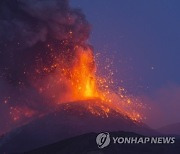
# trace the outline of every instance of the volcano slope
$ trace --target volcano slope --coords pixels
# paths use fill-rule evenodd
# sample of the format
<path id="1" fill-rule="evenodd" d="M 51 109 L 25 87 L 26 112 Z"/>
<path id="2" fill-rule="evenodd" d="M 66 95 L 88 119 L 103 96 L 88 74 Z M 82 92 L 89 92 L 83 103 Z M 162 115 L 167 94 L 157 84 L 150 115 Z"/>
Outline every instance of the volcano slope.
<path id="1" fill-rule="evenodd" d="M 134 132 L 147 135 L 152 135 L 157 133 L 151 129 L 147 126 L 141 122 L 134 121 L 106 105 L 96 100 L 88 100 L 86 101 L 81 101 L 68 103 L 60 104 L 58 108 L 54 111 L 38 118 L 32 121 L 27 124 L 15 129 L 1 137 L 0 144 L 0 153 L 6 152 L 7 153 L 11 153 L 22 152 L 30 150 L 46 145 L 62 140 L 79 135 L 85 134 L 86 133 L 93 132 L 97 133 L 105 131 L 127 131 Z M 108 114 L 107 114 L 104 109 L 108 109 L 109 107 Z"/>

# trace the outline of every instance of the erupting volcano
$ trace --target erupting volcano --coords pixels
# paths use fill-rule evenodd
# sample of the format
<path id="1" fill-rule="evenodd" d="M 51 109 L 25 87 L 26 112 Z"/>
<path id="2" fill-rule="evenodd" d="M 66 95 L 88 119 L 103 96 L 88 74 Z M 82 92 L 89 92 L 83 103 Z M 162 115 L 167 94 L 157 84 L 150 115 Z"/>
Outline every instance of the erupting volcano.
<path id="1" fill-rule="evenodd" d="M 2 50 L 0 60 L 0 76 L 5 84 L 4 92 L 1 98 L 4 108 L 3 112 L 7 115 L 7 120 L 2 131 L 8 131 L 15 127 L 25 125 L 22 128 L 23 130 L 21 135 L 35 137 L 34 132 L 45 135 L 45 138 L 49 137 L 48 130 L 41 128 L 45 125 L 47 128 L 51 123 L 51 129 L 58 128 L 55 132 L 54 136 L 58 135 L 59 138 L 50 137 L 49 142 L 64 138 L 69 137 L 68 133 L 63 137 L 63 127 L 69 131 L 75 127 L 74 133 L 69 134 L 76 135 L 87 131 L 114 130 L 121 130 L 125 129 L 134 130 L 137 128 L 141 128 L 143 116 L 139 111 L 144 106 L 135 98 L 128 96 L 123 88 L 119 88 L 119 91 L 115 92 L 111 89 L 114 83 L 111 76 L 102 76 L 97 73 L 98 68 L 96 62 L 96 57 L 92 46 L 88 44 L 88 41 L 91 27 L 80 10 L 71 8 L 67 0 L 47 0 L 43 1 L 39 0 L 2 0 L 0 3 L 0 34 L 0 46 Z M 115 122 L 119 124 L 115 127 L 111 126 Z M 4 144 L 4 138 L 0 145 Z M 14 134 L 14 130 L 13 132 L 9 134 Z"/>
<path id="2" fill-rule="evenodd" d="M 1 39 L 0 46 L 2 50 L 0 63 L 1 65 L 0 72 L 0 76 L 5 84 L 1 98 L 2 102 L 4 102 L 3 107 L 6 108 L 3 112 L 8 112 L 9 121 L 14 121 L 15 125 L 23 123 L 27 120 L 38 116 L 46 114 L 57 108 L 59 104 L 92 99 L 100 101 L 99 106 L 108 116 L 108 113 L 111 108 L 135 121 L 140 121 L 144 118 L 139 112 L 143 105 L 135 98 L 129 97 L 123 88 L 119 88 L 117 92 L 112 91 L 110 87 L 113 87 L 112 74 L 101 77 L 100 73 L 97 73 L 97 70 L 102 68 L 97 67 L 96 63 L 97 59 L 92 46 L 88 44 L 88 41 L 91 27 L 80 10 L 71 8 L 67 0 L 39 1 L 15 1 L 4 0 L 0 2 L 1 6 L 1 24 L 0 28 L 1 32 L 0 41 Z M 9 126 L 5 125 L 4 131 L 9 130 Z M 107 105 L 109 107 L 105 109 L 101 104 Z M 94 112 L 93 106 L 91 106 L 90 112 Z M 8 13 L 2 9 L 7 7 Z M 10 24 L 12 20 L 14 24 Z M 8 27 L 9 31 L 5 31 Z"/>
<path id="3" fill-rule="evenodd" d="M 141 107 L 141 104 L 136 101 L 135 99 L 133 100 L 121 92 L 125 89 L 121 89 L 120 93 L 118 95 L 109 88 L 114 82 L 106 77 L 101 77 L 96 74 L 96 66 L 95 57 L 92 50 L 89 46 L 84 47 L 76 45 L 73 50 L 73 59 L 69 65 L 68 61 L 64 60 L 61 54 L 55 57 L 57 58 L 53 62 L 49 67 L 43 67 L 39 69 L 36 69 L 37 76 L 41 76 L 39 75 L 43 73 L 48 74 L 46 73 L 54 72 L 50 74 L 50 80 L 49 78 L 41 83 L 40 81 L 36 86 L 39 90 L 42 95 L 50 97 L 55 103 L 53 104 L 61 104 L 67 102 L 73 102 L 92 99 L 99 100 L 99 107 L 108 115 L 110 108 L 114 109 L 125 116 L 127 116 L 133 120 L 138 121 L 142 120 L 142 115 L 136 111 L 135 106 L 137 109 Z M 93 103 L 89 110 L 89 111 L 95 113 L 93 107 Z M 102 104 L 110 106 L 105 109 Z M 62 91 L 63 88 L 65 88 L 63 92 Z M 53 50 L 51 47 L 51 51 Z M 50 47 L 50 45 L 47 46 Z"/>

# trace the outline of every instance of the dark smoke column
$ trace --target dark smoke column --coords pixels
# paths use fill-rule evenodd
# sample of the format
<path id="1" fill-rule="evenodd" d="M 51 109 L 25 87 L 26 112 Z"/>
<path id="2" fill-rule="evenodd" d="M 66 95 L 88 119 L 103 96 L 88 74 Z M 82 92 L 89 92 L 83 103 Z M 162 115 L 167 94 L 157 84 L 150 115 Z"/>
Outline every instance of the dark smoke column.
<path id="1" fill-rule="evenodd" d="M 90 26 L 83 15 L 80 10 L 70 8 L 68 0 L 1 0 L 0 3 L 0 56 L 0 73 L 1 77 L 8 79 L 10 83 L 17 84 L 20 82 L 27 82 L 27 74 L 31 73 L 34 70 L 29 70 L 38 61 L 42 61 L 44 65 L 49 65 L 53 59 L 52 52 L 55 52 L 58 54 L 63 54 L 63 56 L 72 58 L 75 45 L 79 45 L 86 46 L 86 40 L 88 39 Z M 51 51 L 47 48 L 48 44 L 52 46 L 54 50 Z"/>
<path id="2" fill-rule="evenodd" d="M 40 70 L 51 66 L 57 58 L 62 60 L 66 68 L 71 67 L 75 52 L 75 49 L 78 45 L 85 48 L 90 46 L 86 43 L 90 33 L 90 26 L 85 17 L 79 9 L 72 9 L 69 5 L 69 0 L 1 0 L 0 3 L 0 85 L 0 111 L 6 118 L 10 111 L 7 106 L 12 107 L 12 106 L 29 107 L 34 110 L 40 110 L 43 108 L 40 104 L 43 100 L 33 85 L 36 80 L 40 80 L 54 72 L 56 68 L 54 67 L 47 71 L 43 72 Z M 37 74 L 38 70 L 41 72 Z M 1 126 L 4 125 L 2 121 Z M 5 120 L 6 124 L 7 120 Z"/>

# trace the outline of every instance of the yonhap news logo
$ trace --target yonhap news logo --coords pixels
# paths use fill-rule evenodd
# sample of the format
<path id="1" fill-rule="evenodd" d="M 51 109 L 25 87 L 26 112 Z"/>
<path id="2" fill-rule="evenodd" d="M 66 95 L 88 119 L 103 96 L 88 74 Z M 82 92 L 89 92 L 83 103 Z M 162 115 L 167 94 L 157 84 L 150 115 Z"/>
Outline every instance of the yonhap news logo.
<path id="1" fill-rule="evenodd" d="M 110 143 L 110 134 L 107 132 L 103 132 L 105 133 L 100 133 L 96 138 L 96 142 L 99 148 L 101 149 L 109 145 Z"/>
<path id="2" fill-rule="evenodd" d="M 156 136 L 150 137 L 144 137 L 146 136 L 138 137 L 131 137 L 127 136 L 129 137 L 115 136 L 110 136 L 110 133 L 106 132 L 105 132 L 98 134 L 96 138 L 96 142 L 98 146 L 98 148 L 102 149 L 103 148 L 107 147 L 110 143 L 111 141 L 113 145 L 114 144 L 148 144 L 146 143 L 151 144 L 174 144 L 175 142 L 175 137 L 171 136 L 173 137 L 167 136 L 169 137 L 165 136 L 160 136 L 154 137 Z"/>

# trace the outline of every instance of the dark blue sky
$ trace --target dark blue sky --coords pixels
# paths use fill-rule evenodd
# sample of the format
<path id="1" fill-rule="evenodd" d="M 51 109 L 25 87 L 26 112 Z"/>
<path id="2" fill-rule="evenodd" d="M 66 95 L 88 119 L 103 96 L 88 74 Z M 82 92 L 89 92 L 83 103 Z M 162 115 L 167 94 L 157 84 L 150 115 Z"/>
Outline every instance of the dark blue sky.
<path id="1" fill-rule="evenodd" d="M 148 123 L 156 127 L 170 123 L 178 122 L 180 118 L 179 110 L 180 112 L 180 42 L 180 0 L 161 0 L 163 1 L 151 0 L 147 1 L 141 0 L 133 1 L 135 0 L 99 0 L 95 1 L 89 0 L 71 0 L 71 5 L 82 9 L 92 26 L 92 33 L 90 41 L 94 47 L 96 52 L 104 53 L 105 51 L 108 58 L 113 56 L 114 64 L 113 68 L 118 70 L 115 76 L 116 80 L 124 80 L 123 86 L 131 93 L 143 98 L 155 110 L 151 111 L 156 118 L 158 116 L 157 120 L 153 120 L 154 116 L 150 116 Z"/>

